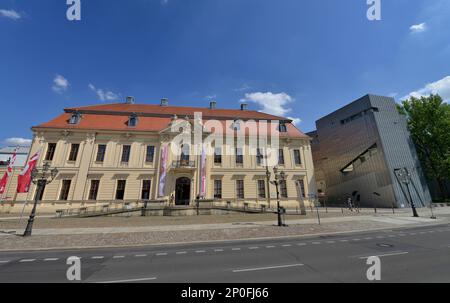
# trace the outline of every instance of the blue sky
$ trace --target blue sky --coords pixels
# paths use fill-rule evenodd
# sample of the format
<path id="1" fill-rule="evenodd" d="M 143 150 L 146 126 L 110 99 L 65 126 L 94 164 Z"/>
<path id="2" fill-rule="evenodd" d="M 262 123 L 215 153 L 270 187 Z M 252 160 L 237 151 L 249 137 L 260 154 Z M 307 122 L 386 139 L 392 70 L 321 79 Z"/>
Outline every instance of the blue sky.
<path id="1" fill-rule="evenodd" d="M 247 100 L 251 108 L 295 118 L 299 128 L 305 131 L 313 130 L 315 120 L 367 93 L 390 95 L 399 98 L 411 94 L 440 93 L 450 101 L 450 0 L 382 0 L 381 21 L 369 21 L 366 17 L 367 5 L 365 0 L 126 0 L 82 0 L 81 21 L 69 22 L 66 18 L 66 0 L 0 0 L 0 97 L 3 113 L 0 123 L 0 145 L 9 145 L 32 137 L 30 127 L 46 121 L 60 114 L 64 107 L 120 102 L 128 95 L 135 96 L 137 103 L 157 103 L 160 98 L 167 97 L 172 105 L 207 106 L 211 98 L 216 99 L 220 108 L 238 108 L 241 100 Z"/>

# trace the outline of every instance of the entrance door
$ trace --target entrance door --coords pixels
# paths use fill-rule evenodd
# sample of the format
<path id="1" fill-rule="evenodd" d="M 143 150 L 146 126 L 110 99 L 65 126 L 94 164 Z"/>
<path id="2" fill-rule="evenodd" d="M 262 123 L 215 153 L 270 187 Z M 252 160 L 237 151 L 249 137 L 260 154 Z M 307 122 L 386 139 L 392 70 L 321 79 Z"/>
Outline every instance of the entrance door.
<path id="1" fill-rule="evenodd" d="M 182 178 L 177 179 L 176 184 L 175 192 L 176 190 L 175 201 L 175 205 L 189 205 L 190 201 L 191 181 L 189 178 L 184 177 Z"/>

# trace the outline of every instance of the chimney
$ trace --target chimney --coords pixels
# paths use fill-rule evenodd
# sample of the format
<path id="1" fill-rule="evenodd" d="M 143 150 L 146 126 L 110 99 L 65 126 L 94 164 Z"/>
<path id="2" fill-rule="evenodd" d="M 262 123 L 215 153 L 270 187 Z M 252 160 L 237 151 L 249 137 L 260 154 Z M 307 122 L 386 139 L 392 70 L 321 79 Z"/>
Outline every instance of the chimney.
<path id="1" fill-rule="evenodd" d="M 216 109 L 217 103 L 216 101 L 211 101 L 210 104 L 210 109 Z"/>
<path id="2" fill-rule="evenodd" d="M 127 96 L 126 99 L 126 104 L 134 104 L 135 102 L 135 98 L 132 96 Z"/>
<path id="3" fill-rule="evenodd" d="M 241 110 L 243 111 L 247 110 L 248 106 L 248 104 L 246 103 L 242 103 L 241 106 Z"/>
<path id="4" fill-rule="evenodd" d="M 161 100 L 161 104 L 159 105 L 164 106 L 168 106 L 169 104 L 169 100 L 166 98 L 162 98 Z"/>

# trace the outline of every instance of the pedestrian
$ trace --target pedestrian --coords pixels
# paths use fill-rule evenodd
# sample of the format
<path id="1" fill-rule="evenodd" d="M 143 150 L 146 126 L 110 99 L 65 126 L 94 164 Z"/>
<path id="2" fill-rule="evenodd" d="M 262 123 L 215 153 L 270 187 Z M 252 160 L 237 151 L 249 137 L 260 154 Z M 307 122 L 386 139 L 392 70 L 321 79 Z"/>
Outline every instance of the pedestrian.
<path id="1" fill-rule="evenodd" d="M 348 204 L 349 210 L 353 212 L 353 207 L 352 198 L 350 197 L 349 196 L 347 200 Z"/>

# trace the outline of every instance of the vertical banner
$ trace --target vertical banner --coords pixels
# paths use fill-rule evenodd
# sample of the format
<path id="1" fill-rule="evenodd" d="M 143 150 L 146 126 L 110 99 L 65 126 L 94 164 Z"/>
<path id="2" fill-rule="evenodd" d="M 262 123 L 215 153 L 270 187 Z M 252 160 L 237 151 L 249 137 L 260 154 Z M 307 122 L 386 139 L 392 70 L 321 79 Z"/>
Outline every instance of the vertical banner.
<path id="1" fill-rule="evenodd" d="M 168 146 L 167 144 L 162 147 L 161 154 L 160 171 L 158 193 L 158 197 L 164 197 L 165 195 L 165 187 L 167 171 L 168 150 Z"/>
<path id="2" fill-rule="evenodd" d="M 201 161 L 200 179 L 201 181 L 200 192 L 200 196 L 201 198 L 205 198 L 206 196 L 206 152 L 204 146 L 202 150 Z"/>
<path id="3" fill-rule="evenodd" d="M 27 164 L 23 170 L 19 175 L 18 178 L 17 189 L 17 193 L 28 193 L 30 188 L 31 183 L 32 181 L 31 174 L 33 170 L 37 165 L 41 152 L 41 148 L 39 151 L 30 158 Z"/>

